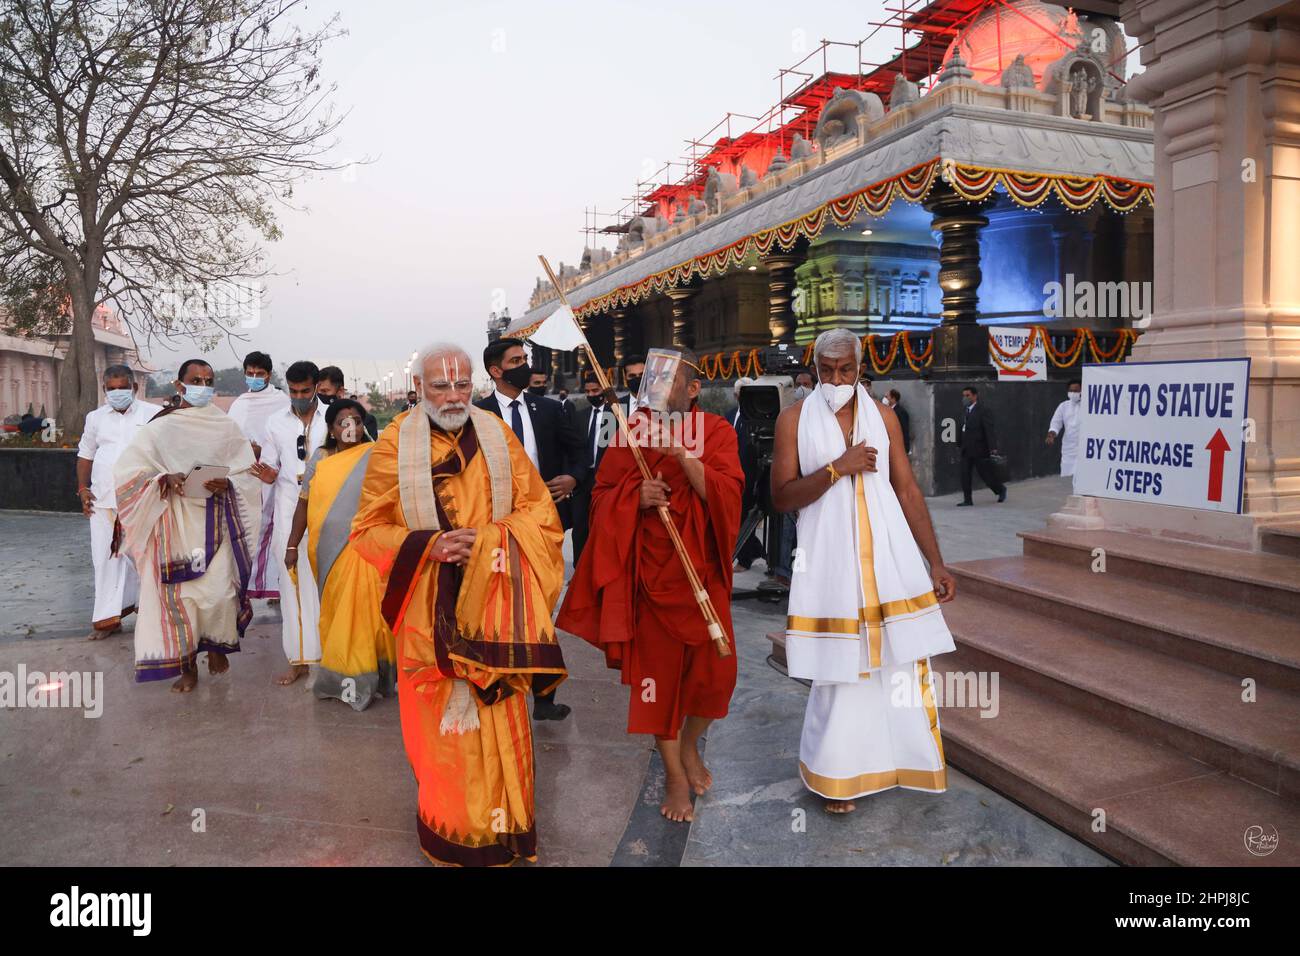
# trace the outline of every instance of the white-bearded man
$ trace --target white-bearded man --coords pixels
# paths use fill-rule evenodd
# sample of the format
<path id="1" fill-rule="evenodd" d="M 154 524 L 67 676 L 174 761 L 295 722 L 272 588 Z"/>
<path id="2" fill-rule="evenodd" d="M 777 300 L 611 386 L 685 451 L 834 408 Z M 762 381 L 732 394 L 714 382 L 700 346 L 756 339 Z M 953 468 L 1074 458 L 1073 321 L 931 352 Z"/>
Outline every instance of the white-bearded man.
<path id="1" fill-rule="evenodd" d="M 421 403 L 396 417 L 380 436 L 371 453 L 352 534 L 353 549 L 378 570 L 384 585 L 382 612 L 396 639 L 399 705 L 405 749 L 419 785 L 417 828 L 422 850 L 436 863 L 472 866 L 504 865 L 536 856 L 533 749 L 527 701 L 533 674 L 547 674 L 551 690 L 566 676 L 551 616 L 563 579 L 563 529 L 550 492 L 507 422 L 472 405 L 472 367 L 467 353 L 456 345 L 438 344 L 420 351 L 412 368 Z"/>

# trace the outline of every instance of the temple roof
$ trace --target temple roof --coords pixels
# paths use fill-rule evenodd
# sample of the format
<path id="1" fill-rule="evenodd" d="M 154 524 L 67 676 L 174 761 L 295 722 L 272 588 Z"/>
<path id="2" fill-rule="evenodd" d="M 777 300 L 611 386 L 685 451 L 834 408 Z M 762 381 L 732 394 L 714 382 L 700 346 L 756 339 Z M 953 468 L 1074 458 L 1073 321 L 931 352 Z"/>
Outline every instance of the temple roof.
<path id="1" fill-rule="evenodd" d="M 1036 206 L 1053 193 L 1075 209 L 1103 200 L 1123 211 L 1152 196 L 1153 140 L 1147 108 L 1134 104 L 1106 104 L 1106 110 L 1128 114 L 1131 123 L 1090 121 L 1003 106 L 1006 97 L 1021 96 L 1040 105 L 1051 97 L 1037 91 L 998 90 L 965 79 L 942 85 L 924 98 L 895 108 L 854 137 L 828 147 L 764 179 L 759 186 L 723 197 L 715 213 L 697 216 L 647 235 L 643 243 L 565 284 L 570 303 L 579 315 L 630 303 L 688 280 L 692 275 L 720 272 L 774 246 L 789 247 L 802 235 L 812 239 L 831 221 L 843 225 L 864 213 L 882 216 L 896 198 L 919 203 L 947 166 L 955 189 L 971 198 L 980 198 L 999 185 L 1020 205 Z M 511 324 L 511 333 L 534 325 L 557 307 L 550 297 Z"/>

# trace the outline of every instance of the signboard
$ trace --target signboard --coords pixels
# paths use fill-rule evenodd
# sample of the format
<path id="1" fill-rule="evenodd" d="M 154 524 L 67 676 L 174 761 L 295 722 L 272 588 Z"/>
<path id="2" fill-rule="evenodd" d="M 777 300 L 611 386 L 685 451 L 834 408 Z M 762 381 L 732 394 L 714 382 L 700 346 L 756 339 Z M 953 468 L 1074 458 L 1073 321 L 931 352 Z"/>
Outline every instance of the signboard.
<path id="1" fill-rule="evenodd" d="M 1041 339 L 1035 342 L 1026 363 L 1022 357 L 1009 361 L 998 355 L 1005 369 L 995 361 L 992 347 L 990 347 L 989 363 L 998 369 L 998 381 L 1014 381 L 1023 382 L 1046 381 L 1047 375 L 1047 361 L 1045 349 Z M 1023 348 L 1027 339 L 1034 331 L 1029 328 L 988 326 L 987 331 L 992 338 L 1005 353 L 1015 354 Z"/>
<path id="2" fill-rule="evenodd" d="M 1083 367 L 1078 455 L 1074 489 L 1077 494 L 1237 513 L 1241 511 L 1246 429 L 1249 358 L 1238 359 L 1089 365 Z"/>

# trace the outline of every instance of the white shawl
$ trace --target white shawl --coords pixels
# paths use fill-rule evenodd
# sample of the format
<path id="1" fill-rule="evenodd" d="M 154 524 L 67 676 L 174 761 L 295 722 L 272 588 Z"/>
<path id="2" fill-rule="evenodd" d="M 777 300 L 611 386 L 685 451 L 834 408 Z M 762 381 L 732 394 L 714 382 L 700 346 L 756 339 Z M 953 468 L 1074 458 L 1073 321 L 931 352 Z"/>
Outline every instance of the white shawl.
<path id="1" fill-rule="evenodd" d="M 431 472 L 431 422 L 422 407 L 416 406 L 399 424 L 398 459 L 399 494 L 404 520 L 411 530 L 441 530 Z M 509 452 L 501 419 L 470 404 L 469 420 L 488 469 L 494 521 L 501 521 L 512 511 L 513 489 Z M 466 733 L 480 728 L 476 701 L 464 679 L 453 679 L 450 693 L 440 721 L 440 733 L 444 735 Z"/>
<path id="2" fill-rule="evenodd" d="M 851 684 L 881 666 L 895 666 L 954 650 L 953 640 L 941 614 L 928 572 L 889 479 L 889 437 L 880 411 L 863 386 L 857 385 L 853 440 L 877 449 L 877 470 L 839 479 L 820 499 L 800 510 L 797 525 L 797 543 L 788 608 L 786 654 L 791 677 Z M 810 476 L 846 451 L 843 433 L 829 405 L 815 392 L 803 400 L 798 427 L 798 450 L 801 473 Z"/>

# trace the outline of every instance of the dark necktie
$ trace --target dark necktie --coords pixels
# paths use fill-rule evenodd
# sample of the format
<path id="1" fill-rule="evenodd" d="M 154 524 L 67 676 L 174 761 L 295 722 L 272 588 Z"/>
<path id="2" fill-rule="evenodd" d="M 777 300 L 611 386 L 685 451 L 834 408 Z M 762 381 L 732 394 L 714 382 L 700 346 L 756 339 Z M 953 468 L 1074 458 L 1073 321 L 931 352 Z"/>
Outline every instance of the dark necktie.
<path id="1" fill-rule="evenodd" d="M 517 399 L 510 403 L 511 415 L 511 427 L 521 444 L 525 444 L 523 423 L 520 408 L 520 401 Z"/>

